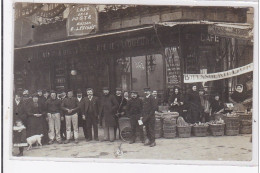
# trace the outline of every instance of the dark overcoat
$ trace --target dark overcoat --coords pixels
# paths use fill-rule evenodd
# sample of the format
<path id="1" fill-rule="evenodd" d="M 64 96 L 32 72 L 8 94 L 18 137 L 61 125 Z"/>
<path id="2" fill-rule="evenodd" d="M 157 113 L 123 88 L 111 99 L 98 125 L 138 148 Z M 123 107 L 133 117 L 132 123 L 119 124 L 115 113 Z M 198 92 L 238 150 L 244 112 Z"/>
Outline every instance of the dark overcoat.
<path id="1" fill-rule="evenodd" d="M 14 100 L 13 105 L 13 123 L 14 125 L 16 120 L 21 120 L 26 127 L 26 114 L 24 104 L 22 100 L 21 100 L 17 106 L 17 104 Z"/>
<path id="2" fill-rule="evenodd" d="M 142 109 L 143 121 L 144 123 L 150 120 L 150 119 L 155 117 L 155 112 L 157 109 L 157 105 L 156 101 L 152 95 L 151 95 L 147 98 L 148 97 L 144 97 L 143 102 L 143 111 Z"/>
<path id="3" fill-rule="evenodd" d="M 110 95 L 105 95 L 100 98 L 100 102 L 99 113 L 100 119 L 103 119 L 105 124 L 104 125 L 108 127 L 115 127 L 116 125 L 115 115 L 117 111 L 118 105 L 119 105 L 115 97 L 116 96 Z"/>

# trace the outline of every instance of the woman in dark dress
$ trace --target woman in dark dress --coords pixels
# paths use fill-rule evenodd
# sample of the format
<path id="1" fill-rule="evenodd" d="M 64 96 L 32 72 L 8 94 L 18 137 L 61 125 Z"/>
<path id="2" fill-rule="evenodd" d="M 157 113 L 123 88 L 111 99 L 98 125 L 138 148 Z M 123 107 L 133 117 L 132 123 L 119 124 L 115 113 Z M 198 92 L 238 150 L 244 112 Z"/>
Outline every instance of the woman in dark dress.
<path id="1" fill-rule="evenodd" d="M 201 102 L 199 94 L 197 90 L 197 86 L 196 85 L 192 85 L 192 89 L 188 94 L 187 98 L 188 110 L 188 119 L 189 123 L 193 123 L 200 122 L 201 120 L 201 113 L 202 109 Z"/>
<path id="2" fill-rule="evenodd" d="M 44 134 L 44 123 L 45 119 L 44 115 L 43 106 L 42 104 L 38 102 L 38 96 L 36 93 L 33 97 L 32 101 L 29 104 L 28 102 L 28 106 L 26 110 L 27 116 L 27 137 L 32 137 L 30 136 Z"/>
<path id="3" fill-rule="evenodd" d="M 168 101 L 169 107 L 170 105 L 169 110 L 172 112 L 178 112 L 180 114 L 181 112 L 183 103 L 182 98 L 180 91 L 178 87 L 175 87 L 174 89 L 174 93 L 173 91 L 172 96 L 171 94 Z"/>

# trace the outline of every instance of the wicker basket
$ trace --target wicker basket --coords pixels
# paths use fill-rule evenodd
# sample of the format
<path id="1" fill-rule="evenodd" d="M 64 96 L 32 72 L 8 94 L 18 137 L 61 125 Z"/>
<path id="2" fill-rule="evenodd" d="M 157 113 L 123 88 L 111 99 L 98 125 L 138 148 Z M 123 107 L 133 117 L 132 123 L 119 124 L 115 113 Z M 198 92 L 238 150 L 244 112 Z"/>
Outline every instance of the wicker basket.
<path id="1" fill-rule="evenodd" d="M 166 118 L 168 119 L 164 119 L 163 122 L 163 137 L 166 138 L 175 138 L 176 136 L 176 118 Z"/>
<path id="2" fill-rule="evenodd" d="M 191 136 L 191 126 L 177 126 L 178 134 L 179 137 L 182 138 L 187 138 Z"/>
<path id="3" fill-rule="evenodd" d="M 250 113 L 251 114 L 241 113 L 236 113 L 239 115 L 239 119 L 242 120 L 252 120 L 252 114 Z"/>
<path id="4" fill-rule="evenodd" d="M 225 130 L 225 134 L 229 136 L 234 136 L 239 134 L 239 128 L 240 126 L 239 117 L 225 117 L 225 122 L 226 126 Z"/>
<path id="5" fill-rule="evenodd" d="M 155 138 L 161 138 L 163 135 L 163 128 L 162 119 L 158 118 L 156 118 L 155 123 Z"/>
<path id="6" fill-rule="evenodd" d="M 252 126 L 244 126 L 240 128 L 240 134 L 252 134 Z"/>
<path id="7" fill-rule="evenodd" d="M 224 134 L 225 124 L 210 124 L 209 127 L 212 135 L 215 136 L 224 136 Z"/>
<path id="8" fill-rule="evenodd" d="M 207 134 L 208 126 L 194 126 L 192 127 L 193 135 L 199 137 L 203 137 L 207 136 Z"/>

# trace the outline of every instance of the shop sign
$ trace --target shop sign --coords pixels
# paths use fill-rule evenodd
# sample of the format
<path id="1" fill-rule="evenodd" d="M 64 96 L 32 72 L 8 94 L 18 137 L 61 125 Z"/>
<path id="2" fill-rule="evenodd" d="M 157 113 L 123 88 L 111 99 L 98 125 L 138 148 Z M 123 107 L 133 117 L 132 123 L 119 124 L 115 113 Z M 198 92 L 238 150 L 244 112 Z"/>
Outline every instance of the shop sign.
<path id="1" fill-rule="evenodd" d="M 253 34 L 252 31 L 249 26 L 238 26 L 214 25 L 209 25 L 208 28 L 208 33 L 214 35 L 225 37 L 241 38 L 246 39 L 252 39 Z"/>
<path id="2" fill-rule="evenodd" d="M 181 81 L 181 73 L 180 62 L 180 58 L 177 51 L 177 47 L 167 47 L 165 48 L 166 66 L 166 80 L 168 88 L 172 88 L 176 85 L 180 85 Z"/>
<path id="3" fill-rule="evenodd" d="M 250 63 L 250 64 L 237 68 L 230 70 L 222 72 L 206 74 L 184 74 L 184 83 L 191 83 L 202 82 L 206 82 L 210 81 L 219 80 L 227 78 L 231 78 L 232 77 L 237 76 L 253 71 L 253 63 Z"/>
<path id="4" fill-rule="evenodd" d="M 77 5 L 79 6 L 75 6 L 70 12 L 68 16 L 67 23 L 67 32 L 68 36 L 78 36 L 87 35 L 91 33 L 96 33 L 98 26 L 98 17 L 97 8 L 96 10 L 95 6 L 89 5 Z"/>
<path id="5" fill-rule="evenodd" d="M 63 4 L 54 4 L 56 5 L 55 8 L 51 9 L 52 10 L 48 10 L 46 11 L 41 9 L 37 11 L 37 14 L 36 12 L 37 16 L 39 16 L 45 18 L 52 18 L 59 15 L 60 14 L 66 9 L 66 6 Z"/>

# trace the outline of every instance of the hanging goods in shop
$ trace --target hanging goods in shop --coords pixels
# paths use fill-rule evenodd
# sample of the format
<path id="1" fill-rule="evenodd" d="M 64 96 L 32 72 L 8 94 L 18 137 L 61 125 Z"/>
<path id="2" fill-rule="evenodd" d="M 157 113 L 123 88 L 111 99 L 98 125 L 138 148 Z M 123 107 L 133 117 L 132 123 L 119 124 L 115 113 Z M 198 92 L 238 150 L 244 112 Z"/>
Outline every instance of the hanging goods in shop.
<path id="1" fill-rule="evenodd" d="M 155 121 L 155 138 L 161 138 L 163 135 L 163 122 L 161 118 L 156 118 Z"/>
<path id="2" fill-rule="evenodd" d="M 203 137 L 207 136 L 208 128 L 209 127 L 208 123 L 204 123 L 198 122 L 200 123 L 195 123 L 192 128 L 193 135 L 197 137 Z"/>
<path id="3" fill-rule="evenodd" d="M 184 117 L 178 117 L 177 122 L 177 126 L 178 136 L 181 138 L 187 138 L 191 136 L 191 127 L 192 127 L 189 123 L 185 122 L 186 121 L 182 118 Z"/>
<path id="4" fill-rule="evenodd" d="M 235 113 L 232 112 L 231 114 L 229 113 L 226 114 L 224 118 L 224 121 L 226 125 L 225 132 L 226 135 L 229 136 L 234 136 L 239 134 L 239 129 L 240 123 L 239 116 Z"/>

